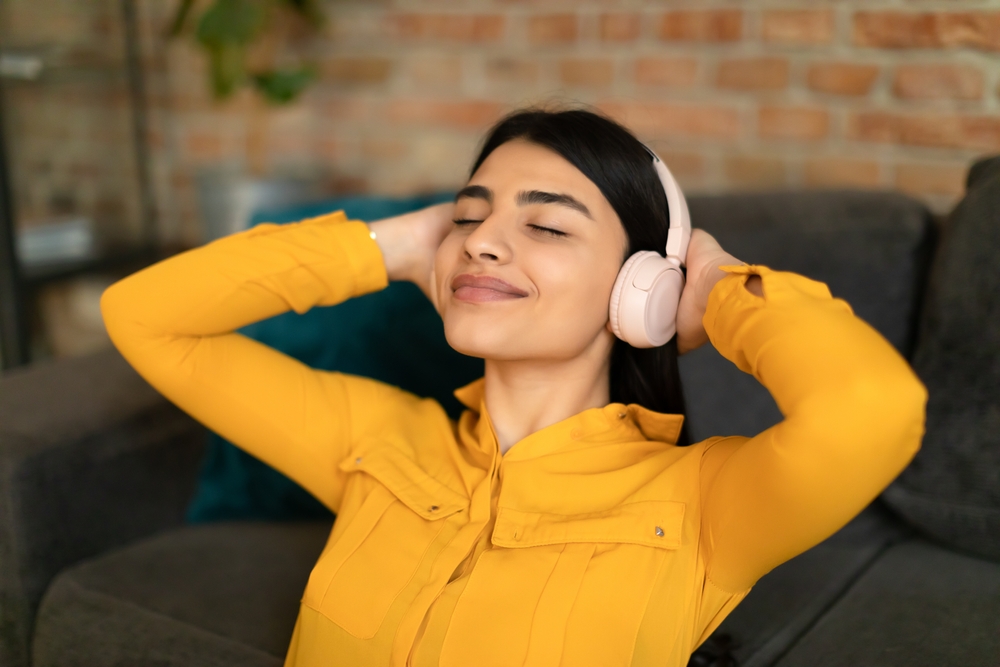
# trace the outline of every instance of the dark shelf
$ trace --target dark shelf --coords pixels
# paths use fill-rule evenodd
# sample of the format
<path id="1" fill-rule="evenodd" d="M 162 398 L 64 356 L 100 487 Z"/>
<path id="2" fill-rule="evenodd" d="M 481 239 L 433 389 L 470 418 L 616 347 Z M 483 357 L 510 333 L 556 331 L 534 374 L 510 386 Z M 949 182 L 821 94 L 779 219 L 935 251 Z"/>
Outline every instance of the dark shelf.
<path id="1" fill-rule="evenodd" d="M 3 35 L 12 42 L 0 44 L 0 49 L 9 54 L 40 57 L 44 66 L 35 79 L 32 73 L 23 74 L 29 79 L 18 78 L 17 72 L 0 78 L 0 369 L 5 370 L 31 362 L 32 341 L 39 326 L 36 313 L 41 287 L 55 282 L 95 273 L 126 275 L 184 249 L 151 246 L 156 236 L 156 211 L 149 170 L 148 133 L 143 75 L 141 64 L 136 0 L 120 0 L 120 26 L 100 44 L 29 44 L 30 35 Z M 30 87 L 39 88 L 70 86 L 87 88 L 117 104 L 117 96 L 107 94 L 106 83 L 120 86 L 127 95 L 131 129 L 130 145 L 115 143 L 131 150 L 134 156 L 140 210 L 138 216 L 139 242 L 130 246 L 102 247 L 97 255 L 89 258 L 27 265 L 17 261 L 15 235 L 15 208 L 12 202 L 11 169 L 5 139 L 4 106 L 10 100 L 9 93 Z M 65 113 L 74 113 L 74 108 L 67 108 Z"/>
<path id="2" fill-rule="evenodd" d="M 103 272 L 132 272 L 157 261 L 167 255 L 161 249 L 147 247 L 110 251 L 92 258 L 54 262 L 34 265 L 22 266 L 20 275 L 21 283 L 27 287 L 35 287 L 43 284 L 61 280 L 88 273 Z"/>

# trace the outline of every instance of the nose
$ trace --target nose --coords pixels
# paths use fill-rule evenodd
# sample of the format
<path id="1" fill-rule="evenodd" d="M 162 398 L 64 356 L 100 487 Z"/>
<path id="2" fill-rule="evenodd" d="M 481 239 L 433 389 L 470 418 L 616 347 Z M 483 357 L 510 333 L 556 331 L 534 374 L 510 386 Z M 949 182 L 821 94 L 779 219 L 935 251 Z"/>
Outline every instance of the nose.
<path id="1" fill-rule="evenodd" d="M 487 217 L 465 240 L 464 249 L 467 258 L 487 263 L 503 264 L 509 262 L 513 254 L 512 249 L 507 239 L 505 226 L 500 216 L 495 213 Z"/>

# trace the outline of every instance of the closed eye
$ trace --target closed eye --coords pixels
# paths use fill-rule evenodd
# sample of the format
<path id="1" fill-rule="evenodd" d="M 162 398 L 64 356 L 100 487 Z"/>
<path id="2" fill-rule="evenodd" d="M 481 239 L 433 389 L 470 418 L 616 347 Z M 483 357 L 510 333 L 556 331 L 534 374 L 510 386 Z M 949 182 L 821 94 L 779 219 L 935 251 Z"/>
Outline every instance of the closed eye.
<path id="1" fill-rule="evenodd" d="M 566 233 L 558 230 L 542 226 L 536 225 L 529 225 L 529 228 L 539 233 L 549 235 L 555 237 L 564 237 L 568 235 Z"/>
<path id="2" fill-rule="evenodd" d="M 482 220 L 468 219 L 453 219 L 454 224 L 461 226 L 471 224 L 477 224 L 482 222 Z"/>

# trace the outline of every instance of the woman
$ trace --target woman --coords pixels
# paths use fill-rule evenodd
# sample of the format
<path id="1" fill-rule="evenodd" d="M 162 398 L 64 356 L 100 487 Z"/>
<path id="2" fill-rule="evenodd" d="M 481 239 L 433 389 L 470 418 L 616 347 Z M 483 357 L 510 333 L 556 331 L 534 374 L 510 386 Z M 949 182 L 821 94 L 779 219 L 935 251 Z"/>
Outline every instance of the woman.
<path id="1" fill-rule="evenodd" d="M 109 332 L 124 356 L 161 392 L 203 423 L 295 479 L 339 515 L 329 540 L 307 583 L 287 665 L 684 665 L 693 651 L 767 571 L 829 536 L 875 498 L 915 454 L 922 434 L 925 391 L 899 354 L 820 283 L 740 262 L 700 230 L 692 234 L 674 338 L 662 347 L 642 351 L 617 340 L 609 323 L 609 299 L 623 260 L 638 249 L 664 251 L 668 220 L 666 197 L 644 146 L 623 128 L 586 110 L 517 112 L 493 128 L 457 202 L 366 225 L 337 213 L 286 226 L 262 225 L 156 264 L 110 287 L 101 301 Z M 422 288 L 442 315 L 448 342 L 460 352 L 485 359 L 485 378 L 456 392 L 468 409 L 452 423 L 437 403 L 367 379 L 313 370 L 234 332 L 235 328 L 291 309 L 300 312 L 383 288 L 389 280 L 411 280 Z M 675 355 L 707 342 L 770 389 L 786 419 L 754 438 L 720 437 L 679 448 L 684 416 Z"/>

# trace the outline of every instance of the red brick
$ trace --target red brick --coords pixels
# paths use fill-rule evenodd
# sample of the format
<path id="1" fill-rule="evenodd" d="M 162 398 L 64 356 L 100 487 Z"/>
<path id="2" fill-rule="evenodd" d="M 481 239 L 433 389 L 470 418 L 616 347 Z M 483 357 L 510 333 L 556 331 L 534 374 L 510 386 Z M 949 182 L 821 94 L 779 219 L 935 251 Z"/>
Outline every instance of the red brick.
<path id="1" fill-rule="evenodd" d="M 880 186 L 880 171 L 878 163 L 871 160 L 837 157 L 822 157 L 808 160 L 804 167 L 803 178 L 805 185 L 813 187 L 836 187 L 875 188 Z"/>
<path id="2" fill-rule="evenodd" d="M 857 12 L 853 18 L 853 40 L 856 45 L 883 48 L 921 48 L 968 47 L 991 51 L 1000 50 L 1000 12 L 960 12 L 920 13 L 893 11 L 878 11 L 874 12 Z"/>
<path id="3" fill-rule="evenodd" d="M 321 136 L 316 140 L 316 144 L 314 150 L 317 156 L 332 161 L 343 161 L 348 156 L 349 150 L 348 146 L 341 140 L 335 137 Z"/>
<path id="4" fill-rule="evenodd" d="M 716 10 L 680 10 L 670 12 L 664 15 L 660 24 L 659 34 L 661 39 L 669 41 L 722 42 L 739 41 L 742 37 L 743 11 L 734 9 L 718 9 Z"/>
<path id="5" fill-rule="evenodd" d="M 604 13 L 599 18 L 599 34 L 602 41 L 619 42 L 626 42 L 633 41 L 639 36 L 641 27 L 639 14 L 634 13 Z"/>
<path id="6" fill-rule="evenodd" d="M 547 14 L 528 17 L 528 37 L 530 42 L 537 45 L 550 44 L 562 44 L 574 42 L 578 35 L 578 26 L 576 14 Z"/>
<path id="7" fill-rule="evenodd" d="M 853 113 L 849 123 L 849 137 L 860 140 L 881 143 L 895 143 L 911 145 L 947 148 L 965 148 L 981 151 L 1000 150 L 1000 117 L 949 114 L 906 115 L 878 111 Z"/>
<path id="8" fill-rule="evenodd" d="M 725 158 L 723 164 L 723 170 L 728 184 L 744 188 L 771 188 L 786 185 L 786 166 L 782 160 L 768 157 L 732 155 Z"/>
<path id="9" fill-rule="evenodd" d="M 385 82 L 389 77 L 392 67 L 392 63 L 388 58 L 374 57 L 335 57 L 322 62 L 322 78 L 337 83 L 351 83 L 364 84 Z"/>
<path id="10" fill-rule="evenodd" d="M 420 86 L 428 86 L 438 88 L 456 88 L 461 84 L 462 74 L 462 65 L 460 57 L 452 55 L 427 54 L 429 55 L 411 55 L 404 59 L 406 73 L 411 80 Z"/>
<path id="11" fill-rule="evenodd" d="M 905 192 L 919 196 L 930 194 L 950 195 L 957 198 L 964 194 L 967 171 L 967 167 L 963 164 L 946 165 L 942 164 L 901 164 L 896 167 L 895 178 L 895 186 Z"/>
<path id="12" fill-rule="evenodd" d="M 329 97 L 324 103 L 322 113 L 325 119 L 341 121 L 354 120 L 365 121 L 376 117 L 381 107 L 370 99 L 355 95 Z"/>
<path id="13" fill-rule="evenodd" d="M 360 147 L 362 156 L 377 160 L 394 160 L 406 157 L 409 152 L 410 144 L 401 140 L 370 137 L 361 140 Z"/>
<path id="14" fill-rule="evenodd" d="M 821 10 L 768 10 L 763 13 L 762 33 L 764 41 L 773 43 L 803 45 L 828 44 L 833 41 L 834 27 L 834 15 L 832 10 L 825 9 Z"/>
<path id="15" fill-rule="evenodd" d="M 186 133 L 183 144 L 185 154 L 197 160 L 202 159 L 216 159 L 222 157 L 225 152 L 225 146 L 221 137 L 217 133 L 199 132 L 195 131 Z"/>
<path id="16" fill-rule="evenodd" d="M 673 87 L 688 87 L 695 83 L 698 69 L 698 59 L 691 57 L 668 57 L 656 58 L 650 57 L 638 59 L 635 64 L 635 78 L 636 82 L 643 85 Z"/>
<path id="17" fill-rule="evenodd" d="M 390 122 L 405 124 L 427 125 L 451 128 L 455 127 L 479 129 L 484 128 L 497 120 L 505 109 L 504 105 L 495 102 L 479 100 L 449 101 L 417 99 L 413 100 L 403 99 L 394 99 L 388 103 L 387 116 Z"/>
<path id="18" fill-rule="evenodd" d="M 907 99 L 948 99 L 977 100 L 982 98 L 984 90 L 984 79 L 981 70 L 973 66 L 938 64 L 899 65 L 894 72 L 893 91 L 897 97 Z"/>
<path id="19" fill-rule="evenodd" d="M 608 59 L 575 59 L 563 59 L 559 64 L 559 78 L 562 83 L 574 86 L 605 86 L 610 85 L 614 78 L 613 63 Z"/>
<path id="20" fill-rule="evenodd" d="M 609 115 L 618 119 L 632 130 L 642 134 L 655 134 L 671 136 L 712 138 L 719 139 L 736 139 L 740 134 L 741 127 L 739 112 L 730 106 L 684 105 L 665 103 L 646 103 L 609 101 L 598 104 L 599 108 Z"/>
<path id="21" fill-rule="evenodd" d="M 504 35 L 505 19 L 502 15 L 476 15 L 411 13 L 395 15 L 388 22 L 394 35 L 401 38 L 434 40 L 438 41 L 476 43 L 497 41 Z"/>
<path id="22" fill-rule="evenodd" d="M 705 161 L 703 156 L 697 153 L 676 150 L 667 142 L 652 140 L 648 144 L 660 157 L 668 167 L 672 175 L 680 181 L 683 187 L 685 181 L 690 182 L 703 178 L 705 174 Z"/>
<path id="23" fill-rule="evenodd" d="M 533 60 L 526 60 L 503 57 L 488 60 L 485 66 L 487 79 L 495 82 L 506 83 L 535 83 L 539 76 L 539 67 L 537 62 Z"/>
<path id="24" fill-rule="evenodd" d="M 784 89 L 788 83 L 789 69 L 787 60 L 781 58 L 764 57 L 760 58 L 747 58 L 724 60 L 720 63 L 716 79 L 716 85 L 721 88 L 744 90 L 777 90 Z"/>
<path id="25" fill-rule="evenodd" d="M 829 130 L 829 117 L 827 111 L 819 108 L 803 107 L 790 107 L 764 106 L 759 109 L 758 116 L 758 133 L 763 138 L 800 140 L 805 141 L 816 141 L 826 137 Z"/>
<path id="26" fill-rule="evenodd" d="M 819 63 L 810 66 L 807 75 L 807 80 L 809 88 L 815 91 L 833 94 L 858 96 L 868 94 L 878 76 L 879 70 L 878 66 L 870 65 L 843 63 Z"/>

